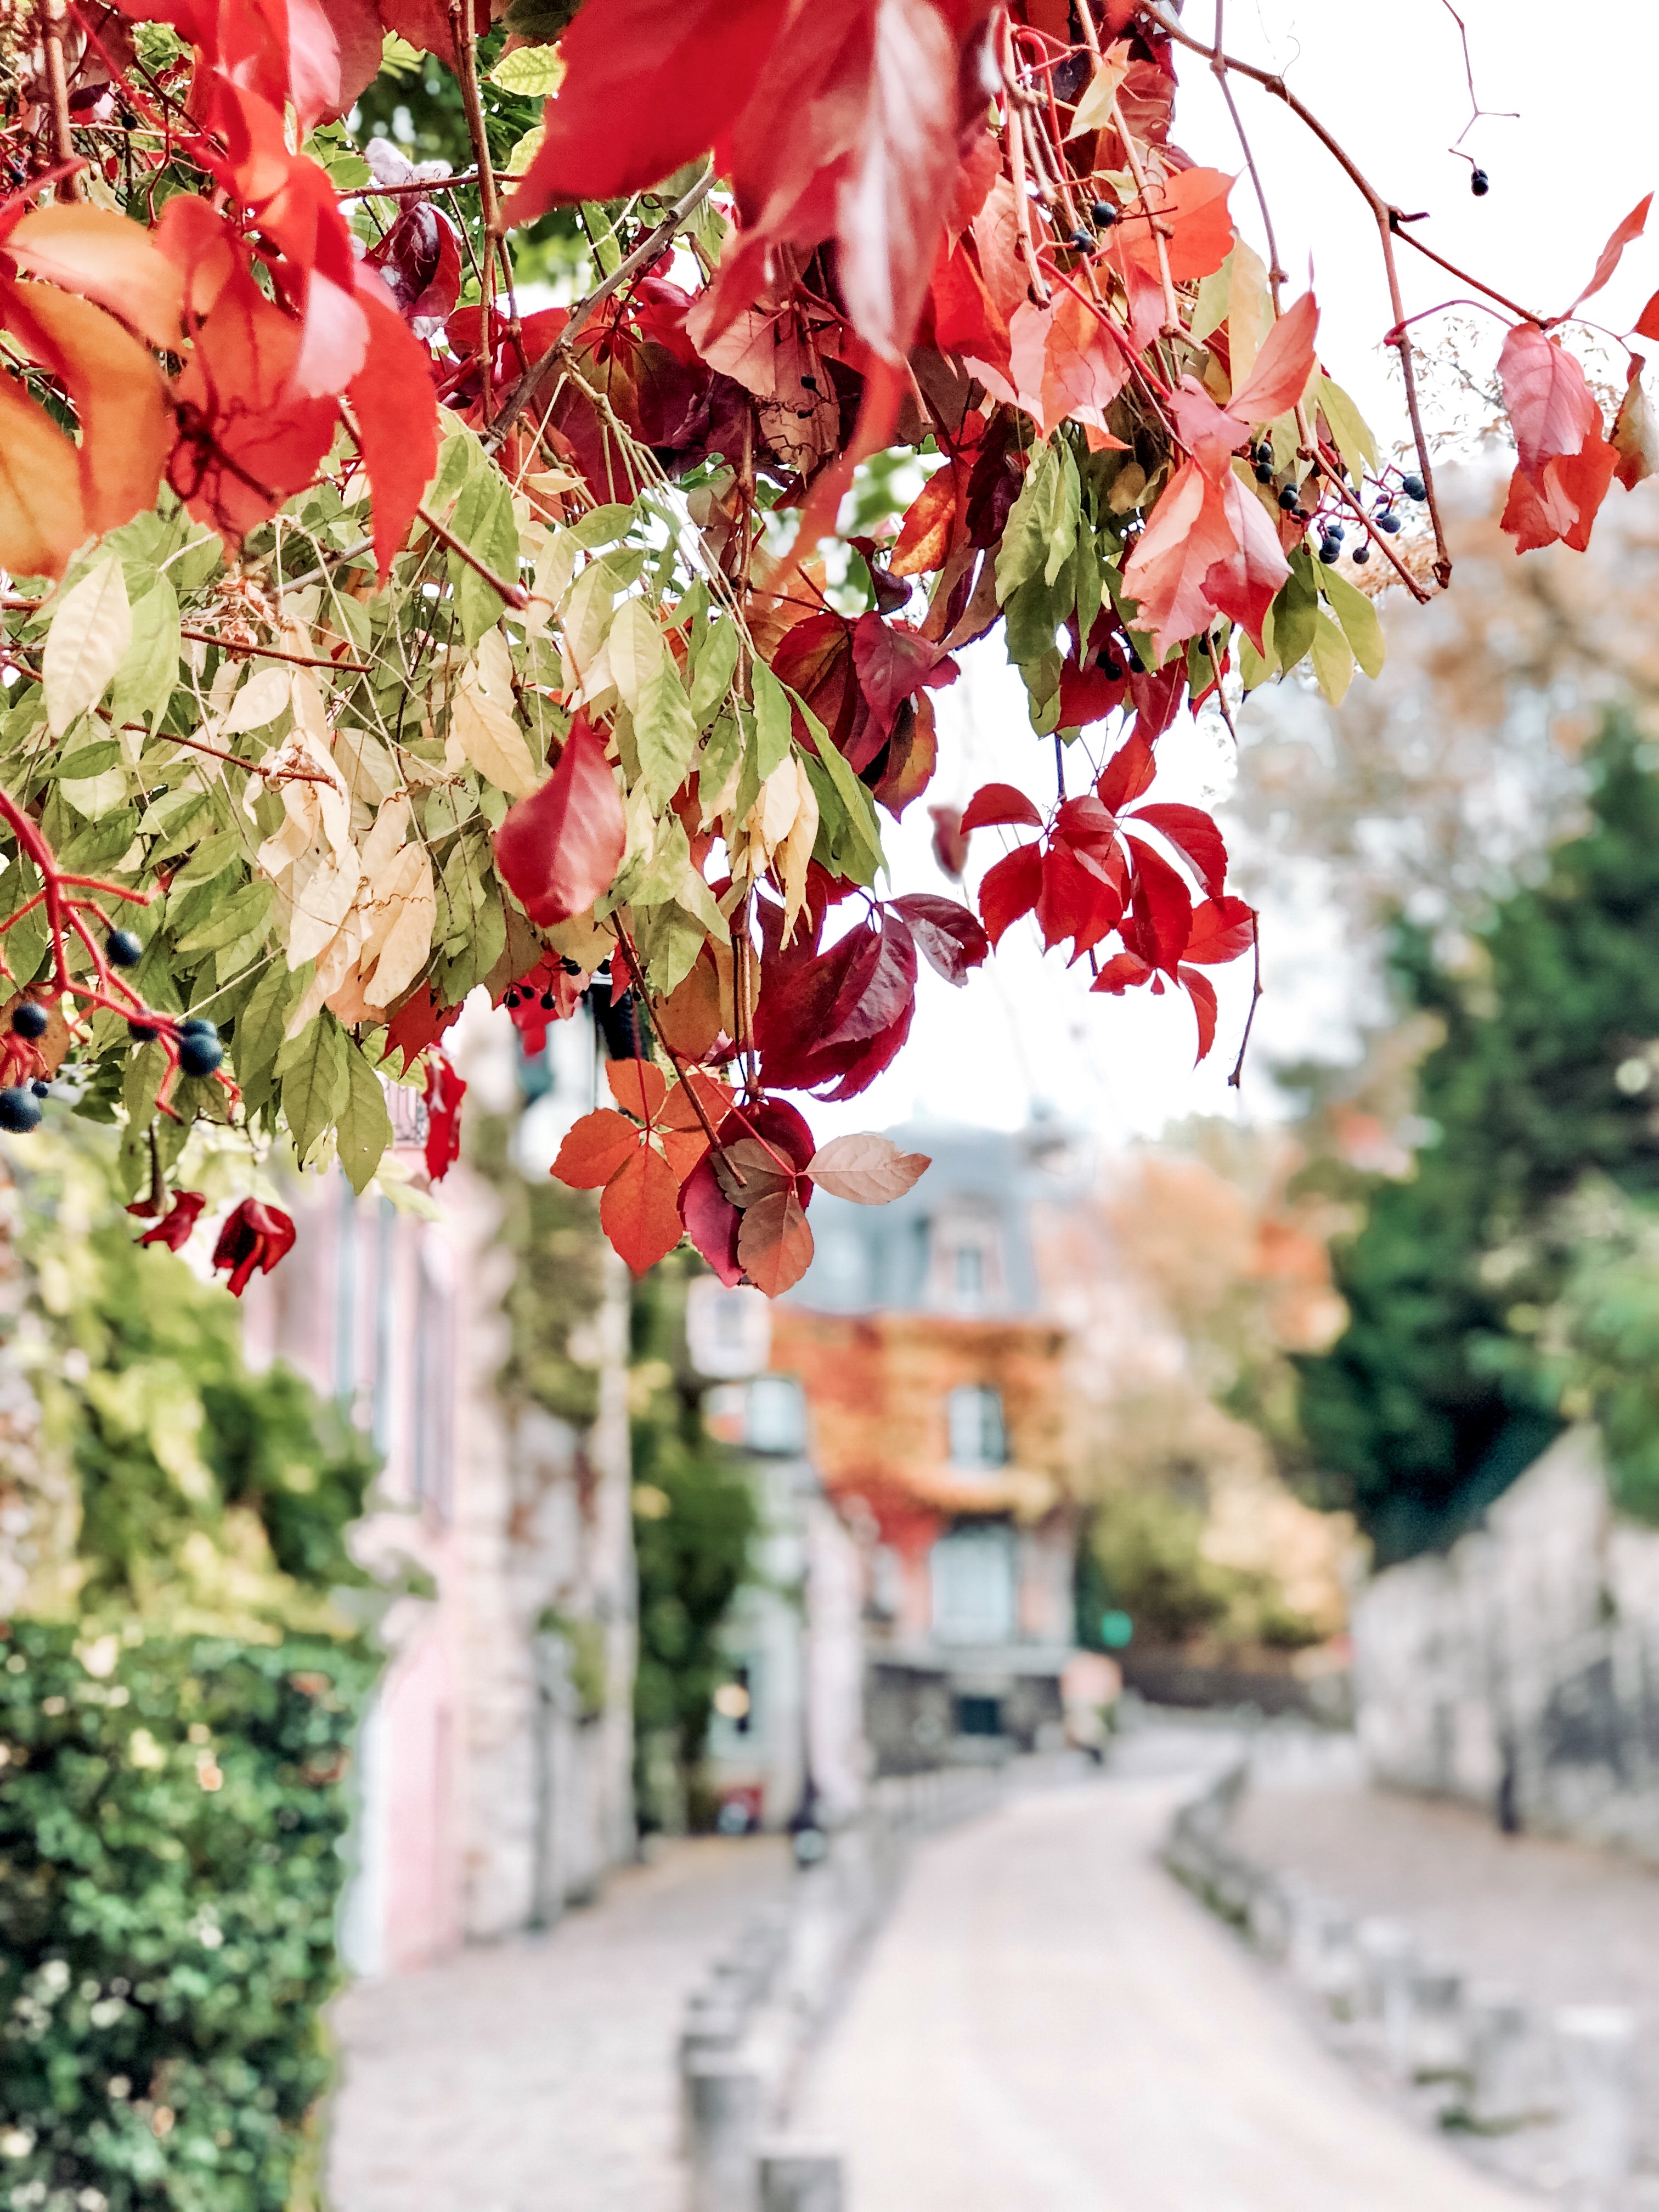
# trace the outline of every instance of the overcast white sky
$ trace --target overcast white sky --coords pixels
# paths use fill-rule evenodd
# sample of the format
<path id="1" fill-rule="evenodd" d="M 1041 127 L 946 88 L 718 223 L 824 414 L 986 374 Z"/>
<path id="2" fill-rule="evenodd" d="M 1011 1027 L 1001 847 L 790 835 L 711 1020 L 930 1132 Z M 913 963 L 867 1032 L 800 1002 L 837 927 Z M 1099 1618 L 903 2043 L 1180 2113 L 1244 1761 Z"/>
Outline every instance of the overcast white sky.
<path id="1" fill-rule="evenodd" d="M 1471 196 L 1468 165 L 1449 153 L 1471 112 L 1456 26 L 1442 0 L 1330 1 L 1231 0 L 1224 16 L 1228 50 L 1279 69 L 1385 194 L 1407 210 L 1431 211 L 1419 232 L 1437 250 L 1540 313 L 1563 311 L 1585 283 L 1606 235 L 1659 178 L 1652 88 L 1659 79 L 1659 8 L 1650 0 L 1613 0 L 1580 18 L 1540 0 L 1462 0 L 1481 106 L 1519 114 L 1479 120 L 1464 142 L 1492 177 L 1486 198 Z M 1184 1000 L 1090 997 L 1085 973 L 1043 958 L 1030 924 L 1012 932 L 988 967 L 956 993 L 924 969 L 912 1042 L 895 1066 L 858 1101 L 812 1111 L 821 1132 L 887 1126 L 915 1112 L 1013 1127 L 1045 1103 L 1113 1144 L 1193 1113 L 1272 1112 L 1270 1086 L 1247 1079 L 1243 1104 L 1225 1088 L 1248 999 L 1248 961 L 1222 972 L 1223 1024 L 1212 1059 L 1194 1072 L 1193 1019 Z M 1241 82 L 1237 94 L 1296 292 L 1311 270 L 1322 311 L 1320 348 L 1328 370 L 1352 391 L 1384 441 L 1400 435 L 1399 400 L 1377 343 L 1389 320 L 1374 222 L 1340 170 L 1280 104 Z M 1021 783 L 1044 802 L 1053 797 L 1053 745 L 1031 737 L 1018 679 L 994 640 L 969 653 L 962 681 L 937 698 L 941 737 L 940 770 L 928 798 L 959 801 L 991 777 Z M 1255 1030 L 1261 1062 L 1342 1044 L 1341 990 L 1320 982 L 1319 920 L 1286 908 L 1264 913 L 1267 991 Z M 1195 161 L 1231 170 L 1240 166 L 1233 130 L 1206 66 L 1194 57 L 1183 65 L 1176 137 Z M 1231 781 L 1226 736 L 1188 726 L 1162 740 L 1159 796 L 1198 797 Z M 1659 284 L 1659 210 L 1650 238 L 1629 249 L 1615 281 L 1586 310 L 1614 331 L 1626 328 Z M 951 888 L 932 866 L 925 801 L 886 835 L 897 890 Z M 1401 250 L 1407 313 L 1436 307 L 1459 289 L 1428 262 Z M 1231 199 L 1237 223 L 1262 249 L 1254 197 L 1246 177 Z M 1202 36 L 1212 34 L 1214 0 L 1188 0 L 1183 19 Z M 1002 849 L 995 831 L 978 833 L 973 876 Z M 1491 319 L 1490 359 L 1503 328 Z"/>

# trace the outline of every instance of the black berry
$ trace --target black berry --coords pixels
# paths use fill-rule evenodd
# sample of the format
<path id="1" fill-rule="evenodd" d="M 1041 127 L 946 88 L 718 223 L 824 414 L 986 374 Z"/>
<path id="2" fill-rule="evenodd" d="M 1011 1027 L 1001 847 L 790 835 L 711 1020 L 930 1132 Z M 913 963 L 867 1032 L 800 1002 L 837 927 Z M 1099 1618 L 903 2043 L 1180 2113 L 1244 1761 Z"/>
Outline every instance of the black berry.
<path id="1" fill-rule="evenodd" d="M 155 1039 L 159 1034 L 157 1027 L 153 1024 L 129 1019 L 128 1027 L 130 1037 L 136 1042 L 143 1043 Z"/>
<path id="2" fill-rule="evenodd" d="M 1401 481 L 1401 489 L 1404 495 L 1411 499 L 1420 501 L 1425 498 L 1425 487 L 1422 477 L 1413 473 L 1404 477 Z"/>
<path id="3" fill-rule="evenodd" d="M 1375 518 L 1376 526 L 1386 533 L 1396 534 L 1401 526 L 1400 517 L 1391 512 L 1378 514 Z"/>
<path id="4" fill-rule="evenodd" d="M 1484 168 L 1477 167 L 1473 170 L 1470 181 L 1471 192 L 1477 197 L 1485 197 L 1490 190 L 1490 179 Z"/>
<path id="5" fill-rule="evenodd" d="M 49 1096 L 50 1085 L 46 1081 L 37 1079 L 32 1084 L 30 1087 L 33 1096 L 39 1099 L 44 1099 Z"/>
<path id="6" fill-rule="evenodd" d="M 571 976 L 579 975 L 583 972 L 579 963 L 568 956 L 562 957 L 560 964 L 563 973 Z"/>
<path id="7" fill-rule="evenodd" d="M 143 946 L 140 939 L 131 931 L 118 928 L 112 931 L 106 940 L 106 956 L 112 964 L 120 968 L 135 968 L 143 958 Z"/>
<path id="8" fill-rule="evenodd" d="M 223 1060 L 223 1048 L 216 1037 L 209 1037 L 199 1032 L 190 1032 L 180 1036 L 179 1046 L 179 1061 L 181 1069 L 186 1075 L 198 1079 L 210 1076 L 217 1071 Z"/>
<path id="9" fill-rule="evenodd" d="M 1331 519 L 1326 521 L 1323 526 L 1325 536 L 1333 540 L 1340 546 L 1346 538 L 1346 527 L 1340 520 Z"/>
<path id="10" fill-rule="evenodd" d="M 557 1001 L 554 993 L 548 991 L 542 994 L 540 1004 L 543 1010 L 550 1012 L 556 1011 Z"/>
<path id="11" fill-rule="evenodd" d="M 37 1128 L 42 1118 L 42 1107 L 29 1089 L 17 1085 L 0 1087 L 0 1129 L 16 1134 L 28 1133 Z"/>
<path id="12" fill-rule="evenodd" d="M 1139 674 L 1145 672 L 1145 665 L 1138 653 L 1131 647 L 1127 655 L 1128 666 L 1131 673 Z"/>
<path id="13" fill-rule="evenodd" d="M 179 1024 L 180 1036 L 194 1033 L 205 1036 L 217 1041 L 219 1035 L 216 1024 L 205 1016 L 191 1016 L 186 1018 Z"/>
<path id="14" fill-rule="evenodd" d="M 1318 556 L 1322 562 L 1327 565 L 1334 564 L 1340 556 L 1341 545 L 1340 541 L 1328 535 L 1321 540 Z"/>
<path id="15" fill-rule="evenodd" d="M 15 1009 L 11 1018 L 11 1028 L 15 1034 L 26 1039 L 37 1039 L 44 1035 L 48 1026 L 49 1016 L 46 1008 L 36 1001 L 25 1000 Z"/>
<path id="16" fill-rule="evenodd" d="M 1088 252 L 1093 251 L 1094 240 L 1090 233 L 1079 228 L 1071 234 L 1070 241 L 1073 247 L 1080 252 Z"/>
<path id="17" fill-rule="evenodd" d="M 1364 565 L 1369 561 L 1370 550 L 1368 543 L 1363 541 L 1354 548 L 1352 558 L 1356 565 Z"/>
<path id="18" fill-rule="evenodd" d="M 1090 211 L 1092 221 L 1097 228 L 1105 228 L 1115 225 L 1119 219 L 1118 211 L 1115 206 L 1103 200 L 1097 200 L 1092 204 Z"/>
<path id="19" fill-rule="evenodd" d="M 1258 465 L 1271 466 L 1273 459 L 1273 447 L 1269 442 L 1263 441 L 1254 449 L 1252 456 L 1253 461 Z"/>
<path id="20" fill-rule="evenodd" d="M 516 988 L 509 988 L 505 994 L 505 1003 L 509 1009 L 517 1009 L 521 1003 L 520 994 Z"/>
<path id="21" fill-rule="evenodd" d="M 1123 669 L 1111 652 L 1103 649 L 1097 656 L 1097 667 L 1109 680 L 1116 681 L 1123 675 Z"/>
<path id="22" fill-rule="evenodd" d="M 1272 483 L 1275 471 L 1270 464 L 1258 462 L 1254 465 L 1254 474 L 1255 481 L 1260 484 L 1266 485 Z"/>
<path id="23" fill-rule="evenodd" d="M 1296 487 L 1287 485 L 1281 489 L 1279 495 L 1279 504 L 1281 509 L 1288 513 L 1296 509 L 1298 503 L 1298 492 Z"/>

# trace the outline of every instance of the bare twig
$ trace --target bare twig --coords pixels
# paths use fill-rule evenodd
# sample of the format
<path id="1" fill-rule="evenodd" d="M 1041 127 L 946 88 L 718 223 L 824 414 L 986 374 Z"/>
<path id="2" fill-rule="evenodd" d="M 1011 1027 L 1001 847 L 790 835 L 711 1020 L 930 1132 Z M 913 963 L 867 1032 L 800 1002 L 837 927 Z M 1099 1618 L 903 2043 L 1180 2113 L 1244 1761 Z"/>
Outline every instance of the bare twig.
<path id="1" fill-rule="evenodd" d="M 369 665 L 354 661 L 336 660 L 325 656 L 311 656 L 260 645 L 236 642 L 205 630 L 181 627 L 180 636 L 217 647 L 222 652 L 235 656 L 264 659 L 302 666 L 325 669 L 331 672 L 366 674 L 372 672 Z"/>
<path id="2" fill-rule="evenodd" d="M 1261 961 L 1259 915 L 1252 911 L 1252 946 L 1254 966 L 1252 995 L 1237 1057 L 1228 1079 L 1229 1087 L 1239 1090 L 1257 1007 L 1263 994 L 1261 975 Z"/>
<path id="3" fill-rule="evenodd" d="M 529 605 L 529 592 L 520 583 L 505 580 L 422 505 L 415 510 L 418 518 L 444 545 L 479 574 L 508 605 L 519 611 Z"/>

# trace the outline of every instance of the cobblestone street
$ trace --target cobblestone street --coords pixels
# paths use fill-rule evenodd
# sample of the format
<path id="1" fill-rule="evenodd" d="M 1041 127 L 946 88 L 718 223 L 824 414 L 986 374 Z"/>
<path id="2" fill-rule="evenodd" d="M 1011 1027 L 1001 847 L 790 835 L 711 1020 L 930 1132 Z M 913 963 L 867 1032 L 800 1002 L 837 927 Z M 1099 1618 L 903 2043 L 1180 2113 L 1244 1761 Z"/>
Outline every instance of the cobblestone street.
<path id="1" fill-rule="evenodd" d="M 333 2108 L 328 2176 L 334 2212 L 682 2212 L 676 2148 L 675 2040 L 685 1994 L 753 1905 L 778 1893 L 787 1859 L 780 1842 L 707 1839 L 668 1845 L 656 1863 L 620 1871 L 596 1906 L 570 1913 L 548 1935 L 474 1948 L 439 1968 L 348 1990 L 331 2015 L 344 2058 L 344 2083 Z"/>

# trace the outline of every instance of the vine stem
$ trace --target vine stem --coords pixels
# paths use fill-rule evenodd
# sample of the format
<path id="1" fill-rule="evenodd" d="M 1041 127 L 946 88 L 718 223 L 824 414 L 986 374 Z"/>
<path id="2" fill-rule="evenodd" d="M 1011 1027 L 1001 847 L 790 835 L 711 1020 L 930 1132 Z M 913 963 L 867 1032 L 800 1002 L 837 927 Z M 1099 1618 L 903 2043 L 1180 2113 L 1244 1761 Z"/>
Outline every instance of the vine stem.
<path id="1" fill-rule="evenodd" d="M 1115 96 L 1111 111 L 1114 127 L 1119 137 L 1139 198 L 1147 215 L 1153 240 L 1164 305 L 1164 323 L 1162 335 L 1167 337 L 1182 335 L 1178 302 L 1175 292 L 1168 252 L 1168 227 L 1153 210 L 1146 174 L 1131 132 L 1123 118 L 1120 103 Z"/>
<path id="2" fill-rule="evenodd" d="M 496 592 L 507 605 L 519 611 L 529 605 L 529 593 L 520 583 L 507 581 L 422 505 L 415 510 L 419 520 L 444 545 L 475 570 Z"/>
<path id="3" fill-rule="evenodd" d="M 1140 0 L 1140 12 L 1176 43 L 1203 57 L 1217 74 L 1237 73 L 1255 82 L 1285 104 L 1325 148 L 1364 198 L 1376 223 L 1391 307 L 1391 320 L 1387 339 L 1399 358 L 1413 441 L 1436 538 L 1435 578 L 1443 589 L 1449 585 L 1453 562 L 1444 533 L 1415 374 L 1413 350 L 1408 336 L 1394 244 L 1403 216 L 1386 200 L 1322 121 L 1291 90 L 1281 75 L 1222 52 L 1194 35 L 1153 0 Z"/>
<path id="4" fill-rule="evenodd" d="M 52 143 L 56 164 L 70 171 L 66 181 L 70 198 L 84 198 L 82 166 L 75 154 L 64 50 L 64 33 L 67 13 L 65 0 L 42 0 L 39 17 L 51 110 Z"/>
<path id="5" fill-rule="evenodd" d="M 1241 1088 L 1243 1073 L 1257 1007 L 1263 994 L 1261 971 L 1259 914 L 1252 911 L 1252 945 L 1254 965 L 1252 996 L 1237 1060 L 1228 1079 L 1228 1086 L 1236 1090 Z"/>
<path id="6" fill-rule="evenodd" d="M 639 246 L 574 308 L 563 330 L 542 356 L 521 375 L 507 396 L 484 437 L 486 446 L 498 445 L 532 396 L 540 381 L 571 345 L 600 305 L 656 260 L 688 218 L 704 201 L 715 179 L 713 162 Z"/>
<path id="7" fill-rule="evenodd" d="M 325 656 L 311 656 L 264 646 L 234 642 L 216 635 L 197 629 L 181 626 L 180 634 L 183 637 L 217 647 L 222 652 L 235 656 L 260 658 L 301 666 L 320 668 L 334 672 L 362 674 L 373 672 L 368 664 L 335 660 Z"/>
<path id="8" fill-rule="evenodd" d="M 484 417 L 488 420 L 491 404 L 492 299 L 495 254 L 501 243 L 501 207 L 497 198 L 477 70 L 477 30 L 472 0 L 450 0 L 450 16 L 456 72 L 474 154 L 484 234 L 483 266 L 480 272 L 482 302 L 477 358 Z"/>

